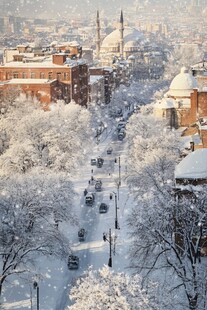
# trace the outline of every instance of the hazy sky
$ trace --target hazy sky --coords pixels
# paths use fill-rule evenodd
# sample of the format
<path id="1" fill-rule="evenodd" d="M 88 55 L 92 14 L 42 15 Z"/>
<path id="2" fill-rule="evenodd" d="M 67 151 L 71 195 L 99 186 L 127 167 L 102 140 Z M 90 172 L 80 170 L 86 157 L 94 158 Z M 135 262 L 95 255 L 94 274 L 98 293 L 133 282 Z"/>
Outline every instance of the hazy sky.
<path id="1" fill-rule="evenodd" d="M 34 16 L 39 17 L 46 16 L 50 17 L 50 15 L 56 16 L 63 13 L 66 14 L 75 13 L 79 13 L 85 16 L 95 12 L 97 9 L 106 11 L 109 13 L 113 14 L 114 10 L 118 10 L 123 9 L 129 6 L 135 7 L 136 3 L 148 5 L 153 2 L 156 3 L 162 3 L 166 6 L 170 1 L 158 0 L 57 0 L 0 0 L 0 4 L 4 3 L 4 11 L 12 14 L 15 10 L 18 15 Z"/>
<path id="2" fill-rule="evenodd" d="M 117 14 L 118 10 L 122 9 L 126 9 L 126 7 L 130 7 L 135 10 L 135 5 L 144 5 L 147 11 L 148 9 L 149 11 L 151 3 L 155 3 L 160 4 L 169 11 L 170 4 L 176 5 L 180 5 L 185 4 L 192 2 L 192 0 L 182 0 L 178 1 L 172 0 L 57 0 L 0 0 L 0 12 L 2 4 L 4 9 L 4 15 L 13 14 L 21 16 L 29 17 L 44 18 L 59 18 L 67 16 L 75 15 L 79 14 L 84 17 L 95 13 L 98 8 L 100 11 L 104 10 L 105 15 L 109 15 Z"/>

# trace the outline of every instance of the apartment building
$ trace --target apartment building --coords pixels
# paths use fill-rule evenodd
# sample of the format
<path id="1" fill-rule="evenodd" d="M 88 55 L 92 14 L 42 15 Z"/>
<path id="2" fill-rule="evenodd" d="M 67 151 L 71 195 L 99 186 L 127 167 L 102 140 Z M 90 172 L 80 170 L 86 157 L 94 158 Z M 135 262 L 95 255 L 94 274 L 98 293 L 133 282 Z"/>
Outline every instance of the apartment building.
<path id="1" fill-rule="evenodd" d="M 75 56 L 75 52 L 73 52 L 71 57 L 70 51 L 65 50 L 61 53 L 58 49 L 58 53 L 50 54 L 34 55 L 34 53 L 29 53 L 25 54 L 21 52 L 13 54 L 13 61 L 6 62 L 0 66 L 0 76 L 1 88 L 2 90 L 10 88 L 14 85 L 19 87 L 22 92 L 37 97 L 40 102 L 48 104 L 53 101 L 57 101 L 59 99 L 65 100 L 66 103 L 73 99 L 78 104 L 87 106 L 88 96 L 88 83 L 89 79 L 88 70 L 88 66 L 84 60 Z"/>

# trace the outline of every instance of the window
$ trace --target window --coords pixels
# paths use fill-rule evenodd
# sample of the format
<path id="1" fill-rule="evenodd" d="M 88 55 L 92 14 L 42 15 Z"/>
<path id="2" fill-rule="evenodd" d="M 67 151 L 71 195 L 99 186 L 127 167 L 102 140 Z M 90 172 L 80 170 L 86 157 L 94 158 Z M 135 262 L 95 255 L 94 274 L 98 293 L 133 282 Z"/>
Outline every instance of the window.
<path id="1" fill-rule="evenodd" d="M 40 72 L 40 79 L 44 79 L 45 78 L 45 74 L 42 72 Z"/>
<path id="2" fill-rule="evenodd" d="M 66 72 L 64 72 L 64 80 L 69 80 L 69 74 Z"/>
<path id="3" fill-rule="evenodd" d="M 16 72 L 13 73 L 13 78 L 18 78 L 18 73 Z"/>
<path id="4" fill-rule="evenodd" d="M 48 75 L 48 79 L 51 80 L 52 78 L 52 72 L 49 72 Z"/>
<path id="5" fill-rule="evenodd" d="M 57 74 L 57 80 L 59 80 L 60 82 L 61 78 L 61 73 L 59 71 Z"/>
<path id="6" fill-rule="evenodd" d="M 35 73 L 33 72 L 31 72 L 31 78 L 35 78 Z"/>
<path id="7" fill-rule="evenodd" d="M 24 72 L 22 72 L 22 76 L 23 80 L 25 78 L 27 78 L 26 73 Z"/>

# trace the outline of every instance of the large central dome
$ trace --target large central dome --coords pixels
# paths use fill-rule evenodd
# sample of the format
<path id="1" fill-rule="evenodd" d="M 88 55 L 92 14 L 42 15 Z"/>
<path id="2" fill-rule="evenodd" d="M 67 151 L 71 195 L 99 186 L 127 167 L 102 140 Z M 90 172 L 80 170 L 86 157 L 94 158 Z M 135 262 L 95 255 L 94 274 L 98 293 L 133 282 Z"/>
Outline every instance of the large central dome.
<path id="1" fill-rule="evenodd" d="M 143 33 L 139 32 L 137 29 L 129 27 L 125 27 L 124 30 L 123 41 L 124 39 L 124 45 L 129 42 L 134 42 L 133 44 L 133 46 L 135 42 L 137 43 L 144 39 L 144 37 Z M 120 30 L 118 29 L 114 30 L 114 31 L 104 38 L 101 48 L 103 49 L 113 47 L 117 48 L 115 47 L 119 46 L 120 40 Z"/>

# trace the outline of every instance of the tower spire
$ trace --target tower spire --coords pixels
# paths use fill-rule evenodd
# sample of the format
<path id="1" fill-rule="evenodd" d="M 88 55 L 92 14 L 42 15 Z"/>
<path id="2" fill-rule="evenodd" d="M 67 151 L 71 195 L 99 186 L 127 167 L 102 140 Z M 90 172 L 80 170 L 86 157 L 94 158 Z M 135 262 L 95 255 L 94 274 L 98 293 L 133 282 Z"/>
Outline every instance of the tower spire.
<path id="1" fill-rule="evenodd" d="M 101 41 L 100 34 L 100 22 L 99 15 L 99 11 L 97 10 L 96 25 L 96 54 L 98 59 L 100 55 L 100 45 Z"/>
<path id="2" fill-rule="evenodd" d="M 124 36 L 124 21 L 123 16 L 123 12 L 121 9 L 120 21 L 119 25 L 120 37 L 120 54 L 121 58 L 123 58 L 124 42 L 123 38 Z"/>

